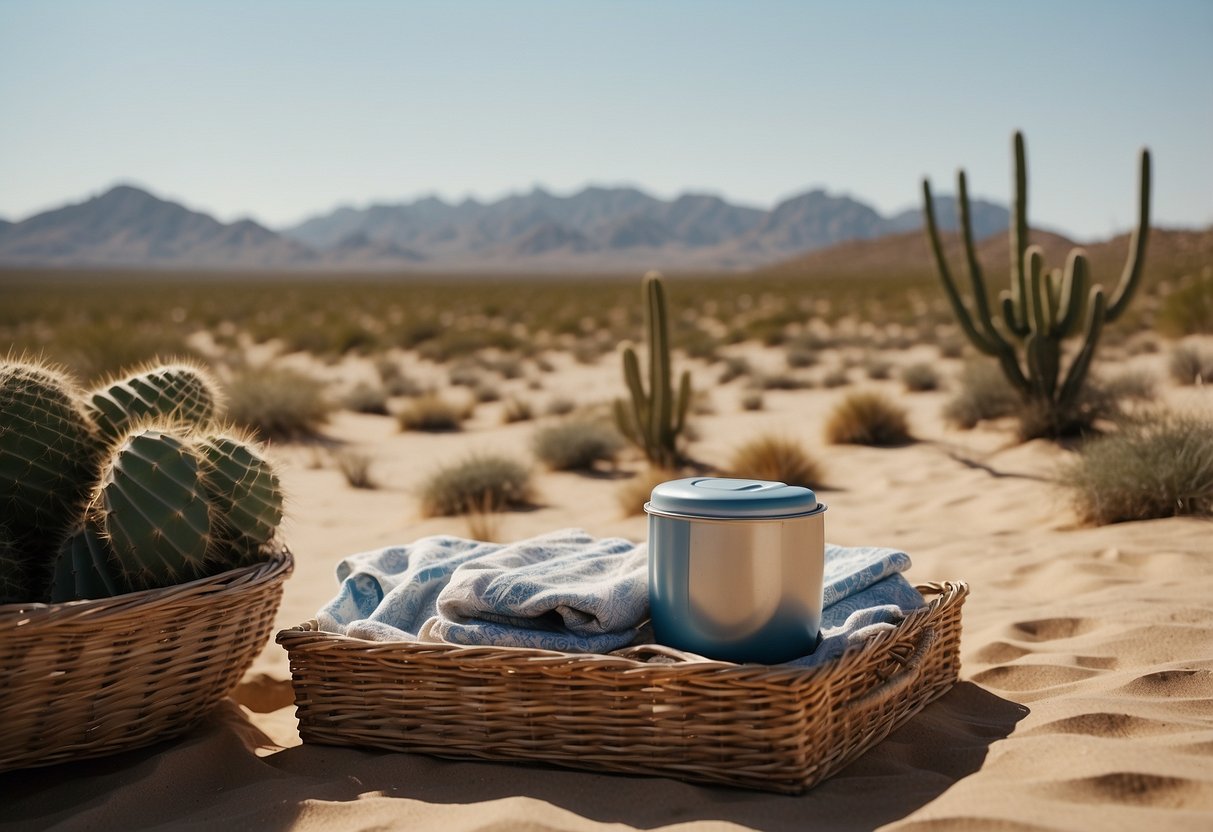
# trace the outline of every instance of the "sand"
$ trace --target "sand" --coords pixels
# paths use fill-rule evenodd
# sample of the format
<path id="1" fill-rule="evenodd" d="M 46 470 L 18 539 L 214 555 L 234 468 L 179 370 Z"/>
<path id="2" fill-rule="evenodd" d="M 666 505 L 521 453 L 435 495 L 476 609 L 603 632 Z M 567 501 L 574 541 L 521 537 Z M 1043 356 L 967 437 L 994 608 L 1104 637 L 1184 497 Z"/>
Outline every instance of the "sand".
<path id="1" fill-rule="evenodd" d="M 737 829 L 1155 830 L 1213 828 L 1213 523 L 1191 519 L 1168 519 L 1095 528 L 1081 526 L 1052 478 L 1069 451 L 1046 442 L 1015 443 L 1009 424 L 961 432 L 945 427 L 939 415 L 946 393 L 903 394 L 895 382 L 870 382 L 856 368 L 851 388 L 767 393 L 764 412 L 740 411 L 741 381 L 718 387 L 714 371 L 695 364 L 698 386 L 710 388 L 714 414 L 696 418 L 695 457 L 722 465 L 740 440 L 769 429 L 804 440 L 827 468 L 827 537 L 836 543 L 898 546 L 913 556 L 912 580 L 964 579 L 973 590 L 965 607 L 961 683 L 840 774 L 800 798 L 690 785 L 667 779 L 592 774 L 526 765 L 442 761 L 423 756 L 301 745 L 296 731 L 285 653 L 271 642 L 231 699 L 183 738 L 108 758 L 0 775 L 0 825 L 7 829 L 243 828 L 464 830 Z M 309 618 L 334 592 L 333 564 L 345 554 L 440 533 L 467 534 L 463 519 L 419 517 L 415 488 L 436 465 L 479 449 L 510 451 L 524 460 L 535 422 L 501 426 L 497 404 L 482 405 L 464 433 L 436 436 L 400 433 L 390 418 L 341 413 L 327 431 L 334 445 L 372 454 L 378 490 L 352 490 L 329 460 L 330 448 L 276 446 L 292 501 L 286 534 L 298 560 L 277 620 L 284 628 Z M 564 526 L 643 540 L 646 521 L 621 514 L 615 491 L 640 464 L 630 458 L 602 476 L 539 473 L 539 509 L 502 515 L 497 535 L 512 540 Z M 896 449 L 827 446 L 820 440 L 826 414 L 837 399 L 859 386 L 888 390 L 909 408 L 917 443 Z M 519 380 L 501 386 L 537 403 L 560 394 L 590 404 L 606 401 L 621 385 L 615 357 L 588 368 L 556 355 L 557 372 L 543 375 L 539 392 Z M 1166 397 L 1209 408 L 1213 391 L 1168 389 Z M 335 379 L 366 370 L 340 364 L 323 370 Z M 918 349 L 889 357 L 902 363 L 934 354 Z M 1158 355 L 1132 359 L 1158 371 Z M 774 351 L 754 358 L 774 363 Z"/>

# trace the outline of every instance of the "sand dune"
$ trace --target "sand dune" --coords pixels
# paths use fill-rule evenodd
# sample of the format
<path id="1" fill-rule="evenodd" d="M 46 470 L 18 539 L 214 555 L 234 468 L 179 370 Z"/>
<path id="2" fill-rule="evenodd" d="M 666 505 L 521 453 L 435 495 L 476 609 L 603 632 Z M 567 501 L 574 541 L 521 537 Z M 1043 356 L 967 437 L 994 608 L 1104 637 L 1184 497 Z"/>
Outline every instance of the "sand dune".
<path id="1" fill-rule="evenodd" d="M 944 393 L 897 394 L 909 409 L 917 443 L 897 449 L 824 446 L 820 439 L 826 412 L 843 391 L 767 392 L 765 412 L 741 413 L 734 385 L 712 391 L 717 414 L 699 418 L 696 457 L 722 463 L 737 442 L 759 430 L 781 431 L 813 446 L 827 470 L 827 537 L 841 544 L 898 545 L 914 557 L 911 580 L 965 579 L 973 590 L 965 608 L 961 683 L 842 773 L 800 798 L 696 786 L 665 779 L 600 775 L 518 764 L 473 763 L 300 744 L 295 728 L 284 652 L 269 644 L 235 697 L 180 740 L 104 759 L 0 776 L 0 821 L 6 829 L 225 828 L 512 830 L 669 829 L 1127 830 L 1213 827 L 1213 523 L 1190 519 L 1167 519 L 1098 528 L 1081 527 L 1052 479 L 1067 451 L 1045 442 L 1014 444 L 1009 429 L 950 430 L 939 419 Z M 494 448 L 525 457 L 533 423 L 500 426 L 494 405 L 485 405 L 465 433 L 439 436 L 400 434 L 389 418 L 343 414 L 330 427 L 333 440 L 373 454 L 380 490 L 353 491 L 315 448 L 277 448 L 294 501 L 287 533 L 299 561 L 278 618 L 282 627 L 305 621 L 334 592 L 333 565 L 342 555 L 439 532 L 466 534 L 463 520 L 418 517 L 415 488 L 434 465 L 476 448 Z M 566 525 L 642 539 L 645 519 L 622 516 L 615 500 L 618 477 L 540 474 L 538 509 L 502 516 L 500 534 L 509 540 Z M 591 368 L 565 362 L 532 398 L 541 401 L 554 390 L 592 404 L 618 388 L 618 369 L 613 358 Z M 1210 392 L 1169 390 L 1166 395 L 1208 405 Z M 715 375 L 699 367 L 696 378 L 707 388 Z M 862 383 L 897 392 L 893 382 Z M 621 475 L 639 467 L 626 460 Z"/>

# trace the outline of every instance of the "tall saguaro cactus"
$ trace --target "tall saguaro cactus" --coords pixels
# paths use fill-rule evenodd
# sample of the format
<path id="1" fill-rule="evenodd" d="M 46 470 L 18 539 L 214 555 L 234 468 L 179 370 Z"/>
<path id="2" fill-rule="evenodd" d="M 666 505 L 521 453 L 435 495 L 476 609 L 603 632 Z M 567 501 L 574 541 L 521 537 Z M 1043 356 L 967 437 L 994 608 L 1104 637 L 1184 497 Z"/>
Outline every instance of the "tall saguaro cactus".
<path id="1" fill-rule="evenodd" d="M 937 228 L 929 180 L 922 181 L 927 232 L 945 292 L 963 331 L 978 350 L 997 359 L 1005 376 L 1029 406 L 1037 410 L 1049 435 L 1061 435 L 1072 424 L 1077 400 L 1084 383 L 1104 325 L 1116 320 L 1128 305 L 1140 281 L 1149 231 L 1150 187 L 1150 154 L 1146 148 L 1140 152 L 1138 222 L 1131 239 L 1129 255 L 1110 301 L 1101 286 L 1092 286 L 1088 261 L 1081 249 L 1071 250 L 1065 268 L 1044 272 L 1042 248 L 1028 245 L 1026 158 L 1023 135 L 1017 131 L 1013 138 L 1015 195 L 1010 227 L 1011 287 L 998 296 L 999 318 L 993 313 L 981 268 L 975 250 L 964 170 L 958 171 L 958 208 L 965 255 L 972 291 L 972 310 L 967 307 L 951 274 Z M 1080 337 L 1080 347 L 1062 373 L 1062 344 L 1070 336 Z"/>
<path id="2" fill-rule="evenodd" d="M 668 318 L 663 284 L 659 273 L 651 272 L 644 277 L 645 318 L 649 356 L 649 391 L 645 392 L 636 351 L 630 345 L 623 352 L 623 370 L 630 397 L 629 403 L 619 398 L 615 403 L 616 422 L 623 435 L 640 448 L 652 463 L 662 468 L 674 468 L 679 461 L 678 439 L 685 426 L 691 395 L 690 373 L 684 370 L 676 395 L 672 384 Z"/>

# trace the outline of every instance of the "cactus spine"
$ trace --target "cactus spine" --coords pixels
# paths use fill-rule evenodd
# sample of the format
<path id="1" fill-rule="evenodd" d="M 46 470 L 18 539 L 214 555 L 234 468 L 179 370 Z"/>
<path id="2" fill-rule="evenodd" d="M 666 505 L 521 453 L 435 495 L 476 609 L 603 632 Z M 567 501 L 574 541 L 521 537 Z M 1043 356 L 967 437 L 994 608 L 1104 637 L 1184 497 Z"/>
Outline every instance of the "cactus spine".
<path id="1" fill-rule="evenodd" d="M 964 170 L 958 171 L 958 207 L 966 262 L 972 291 L 972 312 L 966 305 L 951 274 L 937 228 L 929 180 L 922 181 L 927 232 L 943 287 L 962 330 L 978 350 L 997 359 L 1006 378 L 1028 404 L 1041 410 L 1052 436 L 1063 434 L 1071 421 L 1104 325 L 1115 321 L 1125 310 L 1140 282 L 1149 232 L 1150 188 L 1150 151 L 1140 151 L 1138 221 L 1131 238 L 1129 255 L 1110 301 L 1101 286 L 1092 286 L 1087 258 L 1079 248 L 1071 251 L 1064 270 L 1044 271 L 1042 249 L 1028 244 L 1026 153 L 1022 133 L 1016 132 L 1013 139 L 1015 195 L 1010 227 L 1011 290 L 1002 292 L 998 299 L 1001 321 L 993 314 L 982 271 L 975 252 Z M 1080 334 L 1080 348 L 1062 373 L 1062 344 L 1066 338 Z"/>
<path id="2" fill-rule="evenodd" d="M 678 442 L 685 425 L 692 391 L 689 372 L 684 371 L 676 395 L 672 384 L 668 319 L 663 283 L 658 272 L 649 272 L 644 279 L 645 317 L 649 356 L 649 391 L 645 391 L 635 350 L 629 346 L 623 352 L 623 370 L 630 397 L 629 403 L 619 398 L 615 403 L 616 422 L 622 434 L 640 448 L 654 465 L 664 468 L 674 468 L 680 460 Z"/>

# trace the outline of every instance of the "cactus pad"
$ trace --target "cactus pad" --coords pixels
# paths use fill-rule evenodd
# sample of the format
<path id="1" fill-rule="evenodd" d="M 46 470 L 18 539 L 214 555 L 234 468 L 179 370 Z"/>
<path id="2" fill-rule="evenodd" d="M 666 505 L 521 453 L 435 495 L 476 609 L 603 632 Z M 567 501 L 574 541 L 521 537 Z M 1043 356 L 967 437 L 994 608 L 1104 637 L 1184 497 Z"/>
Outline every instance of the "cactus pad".
<path id="1" fill-rule="evenodd" d="M 226 435 L 219 435 L 197 440 L 196 445 L 202 463 L 203 481 L 212 504 L 216 510 L 217 533 L 221 544 L 217 549 L 217 556 L 229 561 L 230 566 L 239 565 L 225 556 L 221 549 L 234 547 L 236 559 L 256 554 L 259 549 L 272 540 L 283 515 L 283 498 L 278 478 L 270 464 L 256 453 L 251 442 Z"/>
<path id="2" fill-rule="evenodd" d="M 194 579 L 205 573 L 203 567 L 212 547 L 212 510 L 201 481 L 199 458 L 187 442 L 157 429 L 137 430 L 117 446 L 105 464 L 93 503 L 96 521 L 109 540 L 123 583 L 134 589 L 157 587 Z"/>
<path id="3" fill-rule="evenodd" d="M 108 383 L 87 395 L 86 407 L 103 436 L 112 441 L 119 438 L 135 425 L 152 418 L 170 422 L 205 426 L 217 417 L 219 396 L 217 387 L 207 372 L 200 367 L 188 364 L 172 364 L 148 367 L 119 380 Z"/>
<path id="4" fill-rule="evenodd" d="M 14 603 L 28 599 L 26 568 L 21 552 L 11 534 L 5 526 L 0 525 L 0 604 Z"/>
<path id="5" fill-rule="evenodd" d="M 114 576 L 108 545 L 91 523 L 84 522 L 61 545 L 56 562 L 50 592 L 50 600 L 55 603 L 76 600 L 104 598 L 115 596 L 122 591 Z"/>

